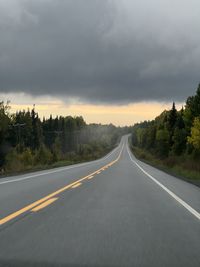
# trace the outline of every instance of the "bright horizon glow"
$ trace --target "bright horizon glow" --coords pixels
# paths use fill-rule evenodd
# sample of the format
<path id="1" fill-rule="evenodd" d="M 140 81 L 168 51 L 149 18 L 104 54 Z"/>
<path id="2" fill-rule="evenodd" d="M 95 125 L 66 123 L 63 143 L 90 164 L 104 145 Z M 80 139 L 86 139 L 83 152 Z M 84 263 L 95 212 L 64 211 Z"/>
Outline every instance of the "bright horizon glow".
<path id="1" fill-rule="evenodd" d="M 35 104 L 36 110 L 41 118 L 44 117 L 48 118 L 51 113 L 53 117 L 62 115 L 63 116 L 83 116 L 84 120 L 88 123 L 94 123 L 109 124 L 111 123 L 117 126 L 128 126 L 132 125 L 137 122 L 140 122 L 146 120 L 152 120 L 157 116 L 164 110 L 168 110 L 172 107 L 172 103 L 166 102 L 143 102 L 135 103 L 124 105 L 107 105 L 103 104 L 99 105 L 70 101 L 69 103 L 65 103 L 58 99 L 54 97 L 33 97 L 22 94 L 0 94 L 0 100 L 6 101 L 9 100 L 11 101 L 11 112 L 22 110 L 32 109 L 34 103 Z M 182 107 L 183 103 L 177 103 L 176 106 L 178 110 Z"/>

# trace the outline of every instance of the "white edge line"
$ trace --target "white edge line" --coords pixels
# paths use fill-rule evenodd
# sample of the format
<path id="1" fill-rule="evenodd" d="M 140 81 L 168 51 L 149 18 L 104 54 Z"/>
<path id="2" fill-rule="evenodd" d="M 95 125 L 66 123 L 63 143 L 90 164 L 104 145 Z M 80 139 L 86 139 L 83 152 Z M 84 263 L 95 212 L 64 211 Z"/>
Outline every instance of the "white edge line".
<path id="1" fill-rule="evenodd" d="M 127 151 L 132 162 L 145 174 L 158 185 L 164 190 L 172 197 L 178 202 L 192 214 L 198 219 L 200 220 L 200 213 L 198 212 L 189 205 L 179 197 L 166 187 L 151 175 L 144 170 L 137 162 L 133 160 L 131 154 L 130 154 L 128 146 L 127 147 Z"/>
<path id="2" fill-rule="evenodd" d="M 106 159 L 110 157 L 116 150 L 120 148 L 120 143 L 118 147 L 117 147 L 111 152 L 106 156 L 102 158 L 95 161 L 84 163 L 83 163 L 76 165 L 71 166 L 62 168 L 61 170 L 59 167 L 59 169 L 46 172 L 41 173 L 39 174 L 35 174 L 20 178 L 8 180 L 1 182 L 0 181 L 0 185 L 5 184 L 21 181 L 30 179 L 36 177 L 42 176 L 50 174 L 64 171 L 75 168 L 82 167 L 84 166 L 93 164 Z"/>

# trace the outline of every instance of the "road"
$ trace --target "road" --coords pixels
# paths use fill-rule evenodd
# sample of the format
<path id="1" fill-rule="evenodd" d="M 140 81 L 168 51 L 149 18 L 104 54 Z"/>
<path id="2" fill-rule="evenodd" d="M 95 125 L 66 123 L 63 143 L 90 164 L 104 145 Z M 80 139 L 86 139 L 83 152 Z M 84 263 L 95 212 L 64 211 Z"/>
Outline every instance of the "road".
<path id="1" fill-rule="evenodd" d="M 131 153 L 128 147 L 127 136 L 124 136 L 118 147 L 105 157 L 97 161 L 49 170 L 18 176 L 0 179 L 0 266 L 45 266 L 49 267 L 58 266 L 70 266 L 74 267 L 89 266 L 147 266 L 160 267 L 171 266 L 191 267 L 200 266 L 200 188 L 165 173 L 137 160 Z"/>

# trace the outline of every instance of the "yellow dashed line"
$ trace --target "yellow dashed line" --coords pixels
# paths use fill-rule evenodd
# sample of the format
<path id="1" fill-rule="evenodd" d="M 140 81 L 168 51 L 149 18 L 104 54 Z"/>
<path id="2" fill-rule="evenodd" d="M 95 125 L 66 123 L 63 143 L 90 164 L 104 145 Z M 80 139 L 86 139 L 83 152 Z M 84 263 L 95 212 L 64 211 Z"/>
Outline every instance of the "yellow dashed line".
<path id="1" fill-rule="evenodd" d="M 45 205 L 46 202 L 47 206 L 49 202 L 46 201 L 51 200 L 53 201 L 51 203 L 56 200 L 54 197 L 70 188 L 74 188 L 80 185 L 81 183 L 83 181 L 96 174 L 102 173 L 101 172 L 101 170 L 107 166 L 107 167 L 111 166 L 119 160 L 124 146 L 123 146 L 117 158 L 117 159 L 102 167 L 98 170 L 66 186 L 42 198 L 38 200 L 11 214 L 1 219 L 0 220 L 0 225 L 2 225 L 11 220 L 28 211 L 36 209 L 38 205 L 43 204 Z M 77 185 L 78 183 L 79 185 Z"/>
<path id="2" fill-rule="evenodd" d="M 79 185 L 82 185 L 82 183 L 81 183 L 77 183 L 71 187 L 74 188 L 81 186 Z"/>
<path id="3" fill-rule="evenodd" d="M 37 206 L 30 211 L 36 212 L 44 208 L 57 200 L 59 198 L 52 198 L 50 199 L 38 206 Z"/>

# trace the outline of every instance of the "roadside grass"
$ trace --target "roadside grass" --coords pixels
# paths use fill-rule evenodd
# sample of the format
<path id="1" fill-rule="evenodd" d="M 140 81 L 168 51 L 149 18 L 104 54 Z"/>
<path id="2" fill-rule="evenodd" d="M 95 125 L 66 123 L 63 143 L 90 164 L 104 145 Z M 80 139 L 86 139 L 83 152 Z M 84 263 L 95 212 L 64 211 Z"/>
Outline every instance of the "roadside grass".
<path id="1" fill-rule="evenodd" d="M 46 170 L 54 168 L 62 167 L 74 164 L 77 162 L 63 161 L 59 161 L 52 164 L 43 164 L 45 165 L 40 164 L 31 166 L 21 166 L 15 169 L 14 168 L 11 170 L 7 170 L 3 172 L 1 172 L 0 177 L 0 179 L 8 176 L 13 175 L 25 174 L 27 173 L 39 171 Z"/>
<path id="2" fill-rule="evenodd" d="M 157 168 L 175 176 L 182 179 L 193 183 L 200 186 L 200 165 L 199 161 L 195 161 L 190 158 L 188 158 L 185 156 L 169 156 L 168 158 L 164 159 L 160 159 L 158 158 L 150 152 L 140 148 L 131 146 L 132 151 L 135 156 L 140 160 Z"/>
<path id="3" fill-rule="evenodd" d="M 87 162 L 99 159 L 103 157 L 116 147 L 115 145 L 114 147 L 113 147 L 109 149 L 105 149 L 100 151 L 96 151 L 95 153 L 84 155 L 80 155 L 72 154 L 74 155 L 69 155 L 68 159 L 63 159 L 48 163 L 36 163 L 32 161 L 25 162 L 21 160 L 21 155 L 13 155 L 15 156 L 15 160 L 10 160 L 9 163 L 8 168 L 4 169 L 5 170 L 0 170 L 0 178 L 3 178 L 12 175 L 26 174 L 27 173 L 45 170 L 56 168 L 63 167 L 75 164 Z"/>

